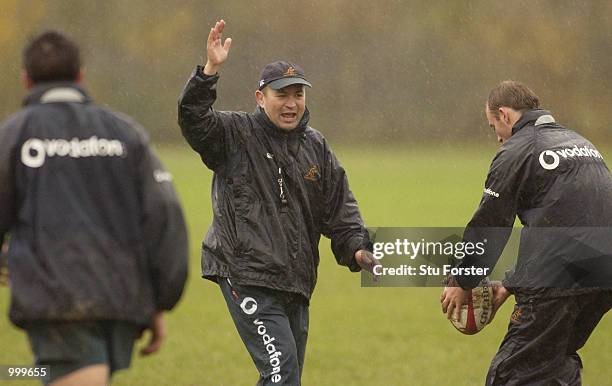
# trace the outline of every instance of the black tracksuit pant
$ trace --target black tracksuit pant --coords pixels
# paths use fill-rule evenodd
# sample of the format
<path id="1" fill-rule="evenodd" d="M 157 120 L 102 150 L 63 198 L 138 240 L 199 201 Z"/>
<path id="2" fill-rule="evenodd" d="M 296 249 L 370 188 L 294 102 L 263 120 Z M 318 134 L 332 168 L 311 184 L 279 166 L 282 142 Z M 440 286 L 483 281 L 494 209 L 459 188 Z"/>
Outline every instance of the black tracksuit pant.
<path id="1" fill-rule="evenodd" d="M 218 278 L 220 287 L 235 325 L 260 374 L 257 386 L 270 385 L 283 385 L 300 386 L 309 324 L 309 303 L 307 299 L 299 294 L 259 287 L 238 285 L 225 278 Z"/>
<path id="2" fill-rule="evenodd" d="M 517 304 L 511 317 L 507 333 L 497 353 L 492 362 L 487 376 L 486 385 L 499 385 L 510 386 L 535 385 L 540 386 L 563 385 L 572 386 L 581 385 L 581 377 L 582 363 L 577 351 L 582 348 L 603 316 L 612 306 L 612 290 L 608 289 L 576 295 L 557 297 L 533 297 L 518 291 L 515 294 Z"/>

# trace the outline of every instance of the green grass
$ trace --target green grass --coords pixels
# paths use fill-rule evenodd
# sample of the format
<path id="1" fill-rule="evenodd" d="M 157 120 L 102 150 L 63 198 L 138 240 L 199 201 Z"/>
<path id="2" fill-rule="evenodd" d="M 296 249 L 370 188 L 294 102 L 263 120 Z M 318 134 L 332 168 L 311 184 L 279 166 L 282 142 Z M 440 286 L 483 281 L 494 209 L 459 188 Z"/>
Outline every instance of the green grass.
<path id="1" fill-rule="evenodd" d="M 513 302 L 507 302 L 491 325 L 476 336 L 463 336 L 455 331 L 441 313 L 438 300 L 440 288 L 360 288 L 360 277 L 335 264 L 328 241 L 321 242 L 321 261 L 318 284 L 311 303 L 310 332 L 303 381 L 307 385 L 482 385 L 490 362 L 504 334 Z M 210 197 L 210 172 L 201 165 L 198 157 L 184 146 L 160 151 L 167 167 L 172 171 L 186 212 L 191 238 L 191 266 L 190 279 L 184 297 L 176 309 L 167 316 L 169 335 L 161 353 L 149 358 L 134 357 L 132 368 L 116 375 L 113 385 L 254 385 L 258 375 L 233 326 L 217 286 L 200 278 L 199 250 L 202 238 L 211 220 Z M 380 150 L 339 148 L 335 151 L 348 173 L 352 189 L 358 200 L 368 226 L 464 226 L 479 202 L 484 180 L 495 146 L 473 147 L 442 145 L 438 147 L 420 148 L 408 144 L 402 147 Z M 612 378 L 612 317 L 607 314 L 581 353 L 585 366 L 584 385 L 606 385 Z M 24 364 L 32 361 L 25 334 L 9 326 L 7 317 L 3 316 L 0 331 L 0 364 Z M 9 291 L 4 287 L 0 291 L 0 309 L 8 310 Z M 23 386 L 34 383 L 18 382 Z"/>

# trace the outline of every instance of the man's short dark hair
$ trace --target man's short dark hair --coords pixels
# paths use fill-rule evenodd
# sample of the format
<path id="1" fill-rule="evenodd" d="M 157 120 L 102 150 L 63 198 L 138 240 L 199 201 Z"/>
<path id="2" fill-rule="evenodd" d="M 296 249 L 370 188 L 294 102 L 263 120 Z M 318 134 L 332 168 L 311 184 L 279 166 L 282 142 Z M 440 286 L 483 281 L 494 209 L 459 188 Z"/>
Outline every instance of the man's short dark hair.
<path id="1" fill-rule="evenodd" d="M 75 81 L 78 77 L 81 65 L 80 54 L 79 47 L 71 39 L 59 32 L 55 31 L 47 31 L 37 36 L 33 37 L 23 52 L 23 64 L 28 76 L 34 84 L 38 83 L 54 81 Z"/>
<path id="2" fill-rule="evenodd" d="M 509 107 L 515 110 L 523 112 L 527 110 L 539 108 L 539 98 L 532 90 L 520 82 L 511 80 L 507 80 L 502 82 L 490 91 L 487 103 L 488 108 L 491 114 L 498 117 L 498 107 Z"/>

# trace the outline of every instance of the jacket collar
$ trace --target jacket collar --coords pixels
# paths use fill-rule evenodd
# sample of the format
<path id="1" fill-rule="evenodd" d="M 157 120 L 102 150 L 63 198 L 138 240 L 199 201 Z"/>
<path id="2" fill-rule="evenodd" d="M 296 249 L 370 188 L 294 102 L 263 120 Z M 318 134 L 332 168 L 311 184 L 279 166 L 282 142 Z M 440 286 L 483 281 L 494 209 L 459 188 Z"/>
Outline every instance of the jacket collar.
<path id="1" fill-rule="evenodd" d="M 23 105 L 41 104 L 45 103 L 64 102 L 89 103 L 92 100 L 82 87 L 73 82 L 45 82 L 33 87 L 28 95 L 23 99 Z"/>
<path id="2" fill-rule="evenodd" d="M 303 134 L 306 129 L 308 125 L 309 119 L 309 111 L 306 107 L 303 117 L 296 128 L 292 130 L 284 130 L 276 126 L 269 118 L 263 109 L 258 105 L 254 113 L 257 120 L 262 126 L 266 132 L 272 135 L 277 136 L 294 137 Z"/>
<path id="3" fill-rule="evenodd" d="M 512 136 L 517 132 L 523 128 L 528 125 L 536 125 L 547 123 L 554 123 L 555 119 L 554 118 L 549 111 L 540 109 L 533 109 L 525 112 L 521 117 L 514 125 L 512 129 Z"/>

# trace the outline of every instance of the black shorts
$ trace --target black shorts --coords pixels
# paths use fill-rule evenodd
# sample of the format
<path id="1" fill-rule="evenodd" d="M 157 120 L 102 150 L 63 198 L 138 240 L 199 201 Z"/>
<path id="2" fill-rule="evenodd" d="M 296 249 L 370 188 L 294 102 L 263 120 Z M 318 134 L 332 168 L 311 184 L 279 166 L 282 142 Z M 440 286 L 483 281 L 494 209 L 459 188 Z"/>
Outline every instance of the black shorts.
<path id="1" fill-rule="evenodd" d="M 35 359 L 36 365 L 50 365 L 50 377 L 46 382 L 52 382 L 58 378 L 85 367 L 98 364 L 108 364 L 111 374 L 115 371 L 129 367 L 134 343 L 142 333 L 142 327 L 129 322 L 117 321 L 89 321 L 85 322 L 56 322 L 38 323 L 25 326 Z"/>

